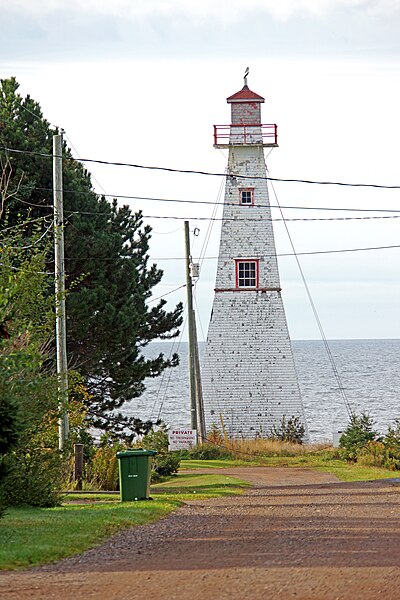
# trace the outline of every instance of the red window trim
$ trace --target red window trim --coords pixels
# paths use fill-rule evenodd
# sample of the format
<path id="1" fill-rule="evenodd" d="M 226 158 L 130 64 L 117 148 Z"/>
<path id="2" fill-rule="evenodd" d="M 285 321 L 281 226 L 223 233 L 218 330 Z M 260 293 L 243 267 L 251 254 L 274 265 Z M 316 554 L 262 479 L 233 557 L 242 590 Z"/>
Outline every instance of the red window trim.
<path id="1" fill-rule="evenodd" d="M 259 259 L 244 259 L 240 258 L 235 260 L 235 281 L 236 289 L 241 290 L 254 290 L 259 288 Z M 239 285 L 239 263 L 255 263 L 256 281 L 255 286 L 245 287 Z"/>
<path id="2" fill-rule="evenodd" d="M 250 206 L 254 205 L 254 187 L 245 187 L 241 188 L 238 188 L 239 194 L 239 202 L 241 206 Z M 241 193 L 245 191 L 247 192 L 251 192 L 251 203 L 243 203 L 242 201 L 242 197 Z"/>

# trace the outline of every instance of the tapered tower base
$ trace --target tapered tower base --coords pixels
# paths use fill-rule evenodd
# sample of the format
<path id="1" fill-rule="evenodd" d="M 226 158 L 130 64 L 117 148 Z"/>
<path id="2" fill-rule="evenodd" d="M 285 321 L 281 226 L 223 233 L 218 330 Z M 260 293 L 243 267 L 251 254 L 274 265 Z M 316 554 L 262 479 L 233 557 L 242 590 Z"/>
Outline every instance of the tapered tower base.
<path id="1" fill-rule="evenodd" d="M 239 292 L 216 293 L 208 334 L 206 349 L 203 365 L 203 390 L 206 424 L 208 432 L 214 424 L 220 428 L 222 419 L 228 435 L 235 438 L 242 437 L 246 438 L 263 437 L 268 435 L 273 425 L 279 424 L 283 416 L 303 416 L 297 378 L 281 295 L 278 291 L 260 292 Z"/>
<path id="2" fill-rule="evenodd" d="M 263 148 L 263 127 L 267 127 L 275 132 L 274 145 L 276 145 L 276 126 L 261 125 L 260 104 L 265 100 L 253 92 L 245 84 L 244 89 L 227 99 L 232 106 L 232 124 L 230 128 L 228 170 L 225 192 L 224 207 L 214 301 L 202 370 L 203 392 L 206 424 L 209 431 L 213 424 L 220 427 L 222 422 L 227 433 L 233 437 L 251 438 L 268 436 L 273 426 L 280 424 L 282 418 L 299 417 L 305 425 L 304 415 L 281 293 L 267 184 L 267 176 Z"/>

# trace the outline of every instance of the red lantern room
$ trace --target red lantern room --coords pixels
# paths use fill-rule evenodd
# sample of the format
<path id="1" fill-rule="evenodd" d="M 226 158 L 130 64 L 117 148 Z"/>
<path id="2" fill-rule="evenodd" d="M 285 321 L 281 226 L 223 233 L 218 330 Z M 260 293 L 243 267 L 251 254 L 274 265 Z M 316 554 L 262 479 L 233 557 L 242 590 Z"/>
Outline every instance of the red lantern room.
<path id="1" fill-rule="evenodd" d="M 264 98 L 249 89 L 247 82 L 248 69 L 244 78 L 244 85 L 242 89 L 226 99 L 231 106 L 231 125 L 214 125 L 214 147 L 219 148 L 226 148 L 237 145 L 260 145 L 264 147 L 277 147 L 277 124 L 261 124 L 261 104 L 265 102 Z"/>

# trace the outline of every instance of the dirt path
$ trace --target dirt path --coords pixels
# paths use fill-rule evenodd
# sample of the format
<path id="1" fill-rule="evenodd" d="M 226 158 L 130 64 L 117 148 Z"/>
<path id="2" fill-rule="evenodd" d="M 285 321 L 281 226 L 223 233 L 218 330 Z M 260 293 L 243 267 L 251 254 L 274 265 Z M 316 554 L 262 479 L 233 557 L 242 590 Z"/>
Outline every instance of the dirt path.
<path id="1" fill-rule="evenodd" d="M 221 470 L 249 481 L 255 485 L 242 496 L 192 502 L 158 523 L 122 532 L 104 544 L 81 555 L 44 568 L 24 572 L 0 574 L 0 598 L 7 600 L 87 599 L 134 600 L 169 600 L 185 598 L 191 600 L 234 599 L 309 600 L 399 600 L 400 593 L 400 486 L 390 481 L 341 484 L 332 476 L 301 469 L 277 468 L 234 468 Z"/>

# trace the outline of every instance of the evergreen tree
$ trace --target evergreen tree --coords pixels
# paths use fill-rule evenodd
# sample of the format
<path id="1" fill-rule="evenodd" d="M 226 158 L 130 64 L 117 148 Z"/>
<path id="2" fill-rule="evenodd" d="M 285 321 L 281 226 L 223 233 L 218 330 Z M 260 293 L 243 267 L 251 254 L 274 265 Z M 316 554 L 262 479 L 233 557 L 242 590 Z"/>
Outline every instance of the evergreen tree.
<path id="1" fill-rule="evenodd" d="M 84 376 L 91 395 L 90 413 L 100 427 L 109 428 L 111 422 L 116 429 L 124 427 L 123 418 L 106 414 L 143 393 L 145 378 L 158 376 L 165 369 L 176 365 L 179 357 L 166 358 L 162 353 L 154 359 L 143 358 L 142 350 L 151 340 L 168 339 L 177 335 L 181 320 L 182 306 L 178 305 L 172 312 L 166 312 L 164 299 L 151 307 L 148 303 L 154 286 L 161 281 L 163 272 L 154 265 L 150 265 L 148 256 L 151 228 L 144 225 L 141 211 L 134 213 L 127 206 L 119 207 L 115 199 L 112 203 L 94 192 L 89 172 L 78 161 L 74 160 L 68 147 L 64 144 L 64 167 L 63 171 L 65 228 L 65 249 L 67 280 L 67 328 L 69 365 Z M 0 81 L 0 160 L 3 165 L 7 159 L 11 166 L 11 188 L 15 195 L 8 202 L 8 223 L 12 225 L 29 215 L 31 220 L 52 215 L 52 137 L 55 132 L 44 118 L 39 104 L 28 96 L 22 98 L 18 91 L 19 85 L 14 77 Z M 137 432 L 149 429 L 137 419 L 132 419 L 129 426 Z M 54 270 L 54 259 L 51 254 L 47 266 L 49 270 Z"/>
<path id="2" fill-rule="evenodd" d="M 378 440 L 378 433 L 375 429 L 372 417 L 365 413 L 358 414 L 352 413 L 348 424 L 340 438 L 339 445 L 342 457 L 349 461 L 357 461 L 358 455 L 368 443 Z"/>

